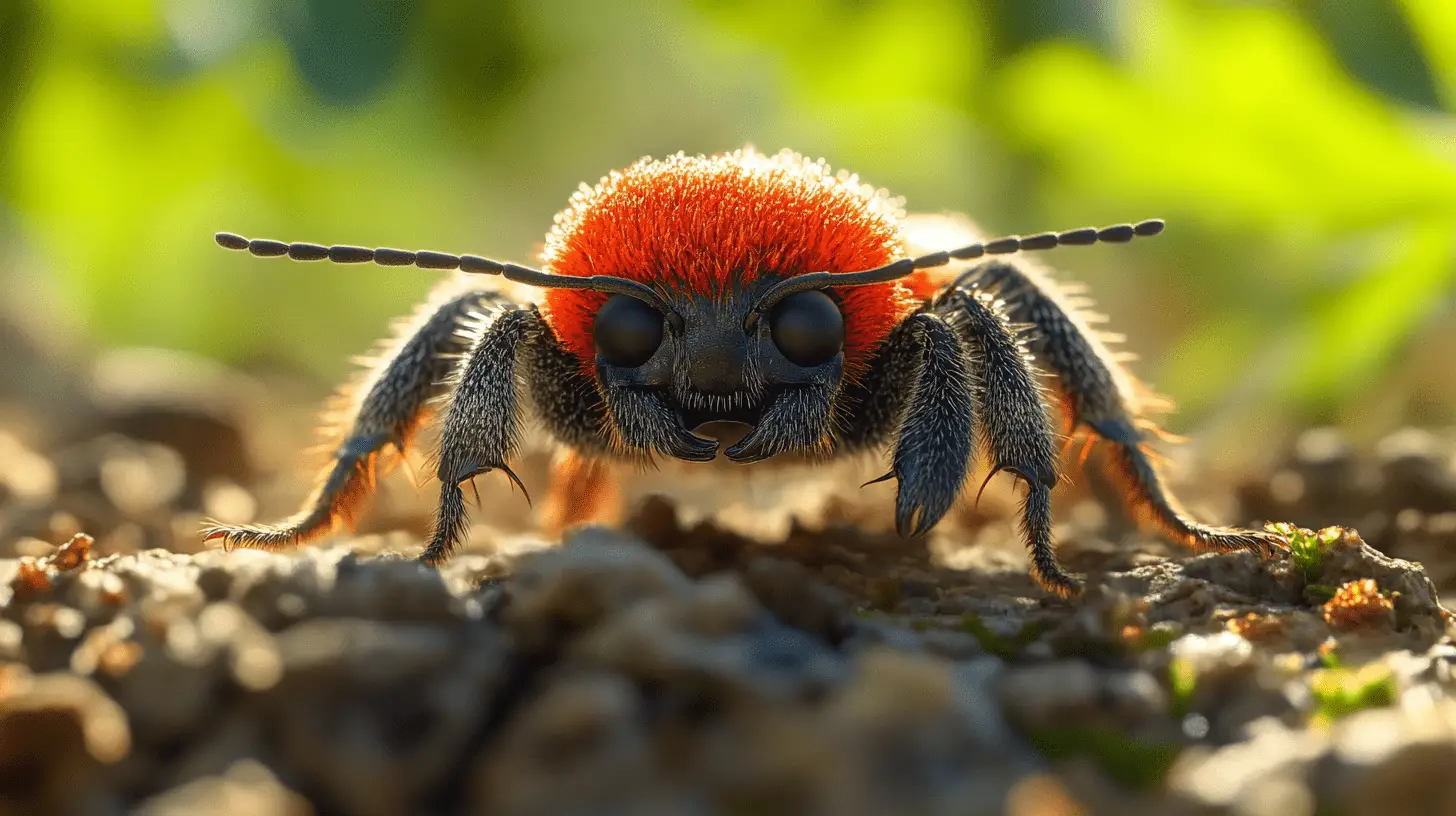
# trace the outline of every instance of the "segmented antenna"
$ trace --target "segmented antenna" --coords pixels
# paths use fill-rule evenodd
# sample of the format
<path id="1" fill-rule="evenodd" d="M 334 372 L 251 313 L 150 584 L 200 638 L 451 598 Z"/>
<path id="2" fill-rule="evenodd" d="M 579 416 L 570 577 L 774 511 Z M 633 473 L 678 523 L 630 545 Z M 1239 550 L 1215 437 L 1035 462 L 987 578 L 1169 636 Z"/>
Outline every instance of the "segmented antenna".
<path id="1" fill-rule="evenodd" d="M 974 243 L 958 249 L 933 253 L 914 258 L 905 258 L 875 269 L 850 273 L 815 272 L 788 278 L 768 290 L 749 315 L 749 323 L 787 296 L 806 290 L 858 286 L 890 282 L 906 276 L 917 270 L 945 265 L 954 260 L 969 260 L 988 255 L 1009 254 L 1022 251 L 1045 250 L 1061 246 L 1078 246 L 1099 243 L 1125 243 L 1136 237 L 1150 237 L 1162 232 L 1166 223 L 1160 219 L 1149 219 L 1133 224 L 1122 224 L 1099 228 L 1090 227 L 1061 232 L 1046 232 L 1028 236 L 1007 236 L 984 242 Z"/>
<path id="2" fill-rule="evenodd" d="M 587 290 L 634 297 L 662 311 L 675 332 L 682 332 L 683 318 L 651 288 L 638 281 L 611 276 L 575 276 L 555 275 L 510 263 L 504 263 L 474 255 L 460 255 L 424 250 L 419 251 L 340 245 L 327 246 L 301 242 L 289 243 L 266 239 L 248 239 L 234 233 L 217 232 L 214 240 L 227 250 L 246 251 L 257 257 L 287 257 L 296 261 L 328 261 L 341 264 L 372 263 L 385 266 L 414 266 L 427 269 L 458 270 L 469 273 L 500 275 L 508 280 L 537 287 Z M 753 327 L 760 315 L 788 296 L 806 290 L 870 285 L 894 281 L 920 269 L 945 265 L 954 260 L 968 260 L 984 256 L 1101 243 L 1125 243 L 1136 237 L 1157 236 L 1166 224 L 1158 218 L 1135 223 L 1022 236 L 1007 236 L 950 250 L 899 260 L 875 269 L 848 273 L 815 272 L 790 277 L 769 289 L 749 314 L 744 326 Z"/>
<path id="3" fill-rule="evenodd" d="M 426 269 L 459 270 L 468 273 L 498 275 L 514 282 L 544 288 L 577 289 L 628 295 L 643 301 L 663 312 L 676 329 L 681 330 L 682 319 L 653 289 L 637 281 L 609 276 L 575 276 L 555 275 L 510 263 L 504 263 L 474 255 L 456 255 L 428 250 L 412 251 L 389 248 L 371 248 L 347 245 L 328 246 L 301 242 L 288 243 L 267 239 L 249 239 L 233 233 L 219 232 L 214 236 L 218 246 L 235 251 L 246 251 L 256 257 L 287 257 L 296 261 L 328 261 L 341 264 L 372 263 L 384 266 L 413 266 Z"/>

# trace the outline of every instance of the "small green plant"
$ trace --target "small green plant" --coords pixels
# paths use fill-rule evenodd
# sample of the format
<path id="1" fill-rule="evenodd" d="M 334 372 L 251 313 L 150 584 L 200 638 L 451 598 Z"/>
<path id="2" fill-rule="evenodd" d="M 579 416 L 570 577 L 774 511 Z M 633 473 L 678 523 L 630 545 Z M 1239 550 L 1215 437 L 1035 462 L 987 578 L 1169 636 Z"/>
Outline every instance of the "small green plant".
<path id="1" fill-rule="evenodd" d="M 1063 726 L 1035 729 L 1027 734 L 1029 741 L 1044 756 L 1053 761 L 1080 756 L 1092 759 L 1115 780 L 1129 789 L 1145 791 L 1155 789 L 1162 783 L 1181 749 L 1181 744 L 1171 741 L 1141 740 L 1121 730 L 1105 726 Z"/>
<path id="2" fill-rule="evenodd" d="M 1316 585 L 1323 572 L 1323 558 L 1325 553 L 1344 533 L 1343 529 L 1338 527 L 1326 527 L 1317 532 L 1285 522 L 1266 524 L 1266 529 L 1284 536 L 1289 543 L 1290 558 L 1300 570 L 1307 585 Z"/>
<path id="3" fill-rule="evenodd" d="M 1366 709 L 1393 705 L 1397 698 L 1396 680 L 1390 667 L 1380 664 L 1369 664 L 1358 669 L 1342 668 L 1328 668 L 1315 672 L 1311 679 L 1311 691 L 1315 704 L 1312 722 L 1326 725 L 1341 717 Z"/>

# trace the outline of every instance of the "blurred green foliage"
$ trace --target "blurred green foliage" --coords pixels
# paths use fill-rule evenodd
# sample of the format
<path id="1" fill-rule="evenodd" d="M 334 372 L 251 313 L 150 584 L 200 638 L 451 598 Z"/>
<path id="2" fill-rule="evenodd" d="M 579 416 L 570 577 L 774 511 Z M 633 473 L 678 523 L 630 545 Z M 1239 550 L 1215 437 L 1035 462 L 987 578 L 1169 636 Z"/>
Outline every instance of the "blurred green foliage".
<path id="1" fill-rule="evenodd" d="M 1446 350 L 1456 273 L 1456 23 L 1449 0 L 728 0 L 612 2 L 580 0 L 4 0 L 0 15 L 0 292 L 41 292 L 59 322 L 103 344 L 173 345 L 236 361 L 280 358 L 332 379 L 433 281 L 429 272 L 255 262 L 216 250 L 209 236 L 219 228 L 283 239 L 426 247 L 527 259 L 574 187 L 646 154 L 719 151 L 746 144 L 812 153 L 905 197 L 908 209 L 966 211 L 993 232 L 1026 232 L 1163 216 L 1171 227 L 1156 243 L 1058 253 L 1058 267 L 1083 280 L 1145 358 L 1138 370 L 1182 403 L 1181 425 L 1233 415 L 1376 423 L 1456 417 L 1456 367 Z"/>
<path id="2" fill-rule="evenodd" d="M 1390 666 L 1372 662 L 1359 668 L 1330 667 L 1315 672 L 1311 679 L 1310 691 L 1314 704 L 1311 721 L 1326 727 L 1335 720 L 1366 709 L 1393 706 L 1399 698 L 1398 684 Z"/>

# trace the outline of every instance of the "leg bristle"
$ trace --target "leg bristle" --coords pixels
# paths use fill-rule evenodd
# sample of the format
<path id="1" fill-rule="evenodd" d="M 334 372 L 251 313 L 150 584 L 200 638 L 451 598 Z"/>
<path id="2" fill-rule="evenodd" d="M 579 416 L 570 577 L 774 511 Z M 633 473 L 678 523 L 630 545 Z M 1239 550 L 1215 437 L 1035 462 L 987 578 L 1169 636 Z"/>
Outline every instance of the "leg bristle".
<path id="1" fill-rule="evenodd" d="M 274 524 L 249 524 L 229 525 L 210 523 L 202 530 L 203 541 L 222 539 L 225 551 L 235 548 L 279 551 L 321 539 L 342 526 L 352 524 L 370 494 L 377 455 L 370 451 L 362 455 L 345 455 L 322 474 L 304 509 L 290 518 Z"/>
<path id="2" fill-rule="evenodd" d="M 328 460 L 309 499 L 295 516 L 275 524 L 211 525 L 202 530 L 204 541 L 222 539 L 224 548 L 234 547 L 279 550 L 314 541 L 342 528 L 351 527 L 377 486 L 384 452 L 394 448 L 402 459 L 408 443 L 430 414 L 429 402 L 445 388 L 440 384 L 465 344 L 454 335 L 466 315 L 499 298 L 494 294 L 477 291 L 463 293 L 448 288 L 417 311 L 412 319 L 397 323 L 395 338 L 381 346 L 381 352 L 371 357 L 373 367 L 354 384 L 338 391 L 325 411 L 324 437 Z"/>
<path id="3" fill-rule="evenodd" d="M 448 559 L 469 530 L 462 488 L 468 481 L 475 490 L 473 478 L 500 469 L 510 482 L 525 493 L 525 486 L 505 462 L 515 454 L 521 430 L 516 367 L 520 352 L 539 336 L 539 316 L 531 309 L 501 310 L 490 324 L 483 327 L 458 367 L 445 412 L 435 472 L 441 483 L 440 503 L 430 539 L 420 559 L 435 566 Z"/>
<path id="4" fill-rule="evenodd" d="M 1249 550 L 1269 558 L 1283 550 L 1286 544 L 1274 533 L 1202 524 L 1189 515 L 1167 488 L 1159 470 L 1159 455 L 1145 444 L 1145 435 L 1166 436 L 1145 414 L 1170 410 L 1171 404 L 1128 372 L 1107 344 L 1121 340 L 1109 334 L 1092 330 L 1087 309 L 1091 304 L 1081 297 L 1068 297 L 1068 289 L 1026 262 L 997 260 L 981 264 L 962 279 L 1007 292 L 1007 310 L 1012 321 L 1031 323 L 1036 329 L 1028 344 L 1039 362 L 1054 374 L 1061 393 L 1065 433 L 1087 428 L 1090 444 L 1105 440 L 1112 474 L 1122 489 L 1127 507 L 1135 515 L 1156 525 L 1171 538 L 1198 552 Z"/>
<path id="5" fill-rule="evenodd" d="M 1250 551 L 1264 558 L 1276 557 L 1287 550 L 1287 543 L 1279 533 L 1205 524 L 1193 519 L 1166 487 L 1156 462 L 1148 453 L 1143 444 L 1110 440 L 1109 466 L 1112 474 L 1121 487 L 1129 509 L 1136 517 L 1153 523 L 1169 537 L 1196 553 Z"/>
<path id="6" fill-rule="evenodd" d="M 1028 493 L 1023 503 L 1022 529 L 1031 553 L 1032 577 L 1044 590 L 1063 598 L 1069 598 L 1081 592 L 1081 584 L 1062 570 L 1056 557 L 1051 532 L 1052 525 L 1051 514 L 1050 491 L 1045 485 L 1028 483 Z"/>
<path id="7" fill-rule="evenodd" d="M 429 543 L 419 558 L 422 562 L 431 566 L 439 566 L 449 559 L 453 553 L 457 543 L 466 535 L 467 519 L 462 490 L 458 485 L 446 484 L 442 486 L 437 518 L 433 527 Z"/>

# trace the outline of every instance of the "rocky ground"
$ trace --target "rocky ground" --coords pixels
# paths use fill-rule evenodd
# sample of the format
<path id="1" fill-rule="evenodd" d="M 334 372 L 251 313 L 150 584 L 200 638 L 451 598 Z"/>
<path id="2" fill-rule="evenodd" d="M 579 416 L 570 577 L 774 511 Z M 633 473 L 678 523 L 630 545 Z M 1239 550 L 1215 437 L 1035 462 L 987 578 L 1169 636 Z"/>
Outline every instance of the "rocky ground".
<path id="1" fill-rule="evenodd" d="M 1045 595 L 1027 577 L 1007 490 L 953 516 L 927 541 L 902 541 L 885 527 L 888 498 L 838 474 L 800 474 L 706 510 L 698 484 L 639 502 L 619 526 L 579 529 L 562 544 L 537 534 L 525 502 L 487 499 L 466 551 L 436 573 L 413 562 L 429 501 L 395 478 L 357 534 L 287 554 L 206 549 L 195 533 L 204 514 L 242 520 L 286 511 L 302 489 L 287 479 L 297 439 L 248 417 L 258 393 L 230 373 L 136 354 L 101 361 L 75 382 L 49 381 L 53 394 L 1 395 L 0 518 L 0 813 L 827 813 L 1237 813 L 1456 813 L 1456 627 L 1437 595 L 1456 598 L 1456 434 L 1409 429 L 1359 451 L 1323 428 L 1298 436 L 1276 468 L 1226 489 L 1189 490 L 1209 515 L 1294 522 L 1299 557 L 1264 563 L 1247 554 L 1193 556 L 1137 530 L 1102 500 L 1107 488 L 1089 476 L 1058 494 L 1063 562 L 1087 578 L 1088 592 L 1068 602 Z M 540 456 L 520 471 L 528 486 L 543 484 Z M 86 409 L 64 417 L 44 407 L 48 398 Z"/>

